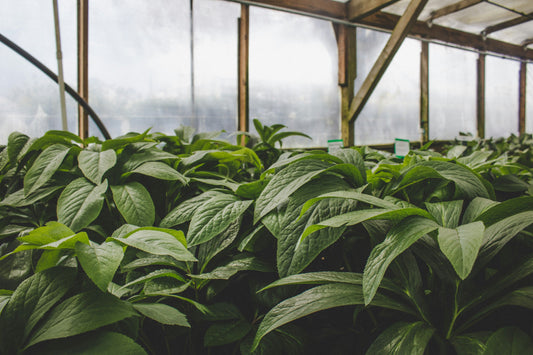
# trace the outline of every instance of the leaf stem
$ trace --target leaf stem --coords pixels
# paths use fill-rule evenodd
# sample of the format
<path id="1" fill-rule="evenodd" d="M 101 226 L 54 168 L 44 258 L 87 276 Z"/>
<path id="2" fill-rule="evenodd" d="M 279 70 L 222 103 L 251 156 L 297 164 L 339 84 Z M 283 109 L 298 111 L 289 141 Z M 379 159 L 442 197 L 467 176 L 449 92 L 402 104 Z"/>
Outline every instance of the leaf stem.
<path id="1" fill-rule="evenodd" d="M 459 287 L 459 282 L 460 281 L 456 280 L 454 296 L 454 300 L 453 315 L 446 335 L 446 339 L 450 339 L 452 334 L 453 329 L 458 316 L 459 316 L 460 312 L 458 312 L 458 302 L 457 298 Z"/>

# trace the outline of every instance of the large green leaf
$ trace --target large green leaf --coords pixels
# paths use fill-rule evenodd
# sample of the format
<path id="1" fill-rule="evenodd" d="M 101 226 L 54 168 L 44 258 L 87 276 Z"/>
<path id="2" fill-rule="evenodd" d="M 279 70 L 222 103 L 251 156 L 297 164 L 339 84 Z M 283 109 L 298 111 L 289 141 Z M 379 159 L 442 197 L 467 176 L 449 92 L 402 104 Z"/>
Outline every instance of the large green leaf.
<path id="1" fill-rule="evenodd" d="M 36 190 L 29 195 L 25 197 L 24 188 L 10 194 L 0 202 L 0 206 L 21 207 L 30 206 L 53 195 L 55 192 L 64 188 L 64 186 L 60 185 L 44 186 Z"/>
<path id="2" fill-rule="evenodd" d="M 341 159 L 344 163 L 354 165 L 359 171 L 362 178 L 362 184 L 366 183 L 366 170 L 363 157 L 361 155 L 358 151 L 352 148 L 347 148 L 343 149 L 340 149 L 330 154 Z"/>
<path id="3" fill-rule="evenodd" d="M 76 274 L 76 270 L 71 268 L 61 268 L 52 268 L 36 274 L 25 280 L 17 287 L 10 300 L 0 314 L 0 342 L 6 354 L 15 353 L 22 349 L 23 344 L 36 325 L 41 319 L 67 292 L 73 284 Z"/>
<path id="4" fill-rule="evenodd" d="M 384 241 L 373 249 L 367 261 L 364 272 L 363 281 L 363 285 L 365 304 L 369 304 L 372 300 L 390 263 L 399 255 L 419 239 L 428 233 L 435 230 L 440 226 L 432 220 L 417 216 L 413 216 L 403 220 L 390 230 Z"/>
<path id="5" fill-rule="evenodd" d="M 424 322 L 420 322 L 408 323 L 400 322 L 393 325 L 380 334 L 370 347 L 366 353 L 368 355 L 379 355 L 383 354 L 394 355 L 402 355 L 406 354 L 415 355 L 421 355 L 425 354 L 427 345 L 435 330 Z"/>
<path id="6" fill-rule="evenodd" d="M 192 246 L 207 242 L 212 239 L 231 225 L 231 223 L 243 214 L 253 202 L 252 200 L 242 201 L 231 195 L 225 195 L 210 200 L 196 211 L 191 220 L 187 236 L 188 241 L 190 246 Z"/>
<path id="7" fill-rule="evenodd" d="M 148 273 L 144 273 L 136 279 L 132 280 L 123 286 L 123 288 L 127 288 L 133 285 L 144 283 L 157 279 L 162 278 L 172 278 L 177 280 L 182 283 L 185 283 L 185 280 L 181 274 L 176 271 L 172 269 L 159 269 Z"/>
<path id="8" fill-rule="evenodd" d="M 177 171 L 166 164 L 161 162 L 146 162 L 131 171 L 131 173 L 135 173 L 153 177 L 158 179 L 165 180 L 174 181 L 179 180 L 183 185 L 187 184 L 187 179 L 181 174 Z"/>
<path id="9" fill-rule="evenodd" d="M 101 183 L 104 175 L 110 169 L 116 164 L 117 158 L 116 154 L 114 150 L 107 150 L 100 152 L 92 151 L 88 150 L 84 150 L 78 155 L 78 160 L 79 168 L 88 179 L 97 185 Z"/>
<path id="10" fill-rule="evenodd" d="M 71 149 L 61 144 L 54 144 L 43 151 L 37 158 L 24 177 L 24 191 L 25 195 L 29 195 L 42 186 L 51 178 L 60 166 Z"/>
<path id="11" fill-rule="evenodd" d="M 19 155 L 23 148 L 29 140 L 28 136 L 22 133 L 18 132 L 14 132 L 9 135 L 8 140 L 7 146 L 6 148 L 10 164 L 14 164 L 17 162 Z"/>
<path id="12" fill-rule="evenodd" d="M 145 316 L 154 320 L 162 324 L 171 325 L 176 325 L 186 327 L 191 327 L 187 320 L 186 316 L 175 308 L 161 303 L 136 303 L 132 305 L 137 311 Z"/>
<path id="13" fill-rule="evenodd" d="M 517 327 L 506 327 L 500 329 L 491 335 L 486 344 L 486 349 L 484 355 L 499 355 L 503 354 L 510 355 L 514 355 L 533 354 L 533 341 L 529 336 Z"/>
<path id="14" fill-rule="evenodd" d="M 170 228 L 186 222 L 190 221 L 197 209 L 201 207 L 202 205 L 207 204 L 209 200 L 217 196 L 227 195 L 217 191 L 210 190 L 192 198 L 188 199 L 181 203 L 169 212 L 160 222 L 159 226 L 165 228 Z"/>
<path id="15" fill-rule="evenodd" d="M 120 333 L 110 332 L 93 332 L 59 340 L 49 342 L 30 348 L 41 355 L 69 355 L 73 354 L 82 355 L 114 355 L 118 354 L 139 355 L 147 355 L 146 351 L 132 339 Z"/>
<path id="16" fill-rule="evenodd" d="M 113 199 L 119 211 L 127 223 L 142 226 L 152 226 L 155 220 L 155 209 L 153 201 L 149 193 L 143 185 L 138 182 L 130 182 L 123 185 L 111 185 Z"/>
<path id="17" fill-rule="evenodd" d="M 58 222 L 65 224 L 74 231 L 78 231 L 86 227 L 98 217 L 102 208 L 105 198 L 105 194 L 108 186 L 107 179 L 99 185 L 95 185 L 83 177 L 73 181 L 64 189 L 59 198 L 57 204 L 57 212 Z"/>
<path id="18" fill-rule="evenodd" d="M 241 319 L 232 321 L 221 323 L 211 325 L 206 331 L 204 338 L 204 346 L 208 347 L 219 346 L 232 343 L 239 340 L 243 338 L 250 332 L 252 328 L 250 324 L 245 320 Z"/>
<path id="19" fill-rule="evenodd" d="M 38 228 L 32 231 L 28 234 L 24 236 L 18 238 L 20 241 L 31 244 L 42 245 L 48 244 L 70 236 L 75 234 L 71 229 L 64 225 L 54 221 L 46 223 L 46 225 Z"/>
<path id="20" fill-rule="evenodd" d="M 465 211 L 462 220 L 462 224 L 466 224 L 470 223 L 474 221 L 483 213 L 490 208 L 499 203 L 498 202 L 480 197 L 476 197 L 468 206 Z"/>
<path id="21" fill-rule="evenodd" d="M 92 243 L 89 245 L 82 243 L 76 243 L 75 248 L 77 257 L 83 269 L 87 275 L 103 292 L 107 291 L 109 283 L 112 281 L 116 271 L 121 263 L 124 253 L 122 246 L 114 242 L 105 242 L 100 245 Z"/>
<path id="22" fill-rule="evenodd" d="M 179 231 L 162 229 L 163 228 L 141 228 L 129 234 L 122 238 L 112 238 L 112 239 L 129 246 L 157 255 L 167 255 L 172 257 L 179 261 L 196 261 L 196 259 L 186 248 L 184 244 L 184 237 L 183 232 Z"/>
<path id="23" fill-rule="evenodd" d="M 198 246 L 198 250 L 196 254 L 200 264 L 200 272 L 203 272 L 205 268 L 211 259 L 221 252 L 229 247 L 235 240 L 239 234 L 239 231 L 241 227 L 242 218 L 237 218 L 221 233 L 214 238 L 209 241 Z"/>
<path id="24" fill-rule="evenodd" d="M 438 242 L 441 250 L 451 263 L 460 278 L 463 280 L 469 275 L 476 259 L 483 240 L 485 229 L 483 223 L 479 221 L 460 226 L 454 229 L 448 228 L 439 228 L 438 233 Z"/>
<path id="25" fill-rule="evenodd" d="M 355 191 L 351 191 L 338 191 L 326 193 L 321 194 L 317 197 L 309 199 L 303 206 L 301 213 L 301 215 L 314 204 L 324 199 L 333 198 L 347 199 L 351 199 L 365 203 L 373 206 L 378 207 L 385 209 L 397 209 L 401 207 L 390 201 L 386 200 L 367 194 Z"/>
<path id="26" fill-rule="evenodd" d="M 442 227 L 451 228 L 456 228 L 459 224 L 460 219 L 462 210 L 463 202 L 462 200 L 456 200 L 454 201 L 445 201 L 441 202 L 431 203 L 426 202 L 425 205 L 428 211 Z"/>
<path id="27" fill-rule="evenodd" d="M 273 270 L 269 264 L 262 260 L 256 257 L 249 257 L 245 255 L 240 255 L 240 256 L 231 261 L 225 265 L 216 268 L 210 272 L 202 274 L 196 275 L 190 275 L 191 277 L 199 279 L 221 279 L 226 280 L 241 271 L 251 271 L 272 272 Z"/>
<path id="28" fill-rule="evenodd" d="M 315 287 L 291 298 L 287 299 L 280 303 L 270 310 L 264 318 L 259 327 L 254 340 L 253 349 L 257 348 L 262 338 L 267 334 L 279 327 L 290 322 L 316 312 L 336 307 L 364 304 L 363 292 L 360 285 L 342 284 L 333 283 Z M 411 312 L 409 308 L 381 294 L 377 294 L 371 305 L 398 310 L 406 312 Z"/>
<path id="29" fill-rule="evenodd" d="M 147 149 L 143 149 L 135 153 L 124 163 L 123 168 L 123 172 L 130 172 L 132 171 L 144 163 L 165 160 L 174 160 L 179 159 L 179 157 L 170 153 L 168 153 L 154 147 L 152 147 Z"/>
<path id="30" fill-rule="evenodd" d="M 332 164 L 317 160 L 306 159 L 298 161 L 290 165 L 290 168 L 283 169 L 272 178 L 262 192 L 257 200 L 254 215 L 254 221 L 257 222 L 264 216 L 271 211 L 293 193 L 306 183 L 326 170 Z"/>
<path id="31" fill-rule="evenodd" d="M 480 355 L 484 354 L 486 347 L 484 342 L 480 338 L 469 335 L 464 336 L 459 336 L 455 337 L 450 340 L 458 355 L 459 354 Z"/>
<path id="32" fill-rule="evenodd" d="M 533 196 L 523 196 L 521 197 L 513 198 L 493 205 L 486 209 L 480 214 L 475 219 L 481 221 L 488 227 L 504 219 L 518 214 L 524 212 L 533 210 Z"/>
<path id="33" fill-rule="evenodd" d="M 78 294 L 67 299 L 53 309 L 36 330 L 28 342 L 27 347 L 46 340 L 68 337 L 88 332 L 133 316 L 138 316 L 138 314 L 129 303 L 121 301 L 114 296 L 96 291 L 91 291 Z"/>

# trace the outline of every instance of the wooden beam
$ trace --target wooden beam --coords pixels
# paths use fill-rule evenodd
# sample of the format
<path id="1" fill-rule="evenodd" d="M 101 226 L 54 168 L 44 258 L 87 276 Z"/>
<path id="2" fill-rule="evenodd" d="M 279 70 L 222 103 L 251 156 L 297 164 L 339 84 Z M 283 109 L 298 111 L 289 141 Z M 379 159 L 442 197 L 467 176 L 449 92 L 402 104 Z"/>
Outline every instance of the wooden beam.
<path id="1" fill-rule="evenodd" d="M 238 38 L 238 131 L 249 132 L 249 6 L 245 4 L 241 4 L 241 16 L 238 20 L 239 35 Z M 244 145 L 245 141 L 244 137 L 240 144 Z"/>
<path id="2" fill-rule="evenodd" d="M 399 0 L 350 0 L 347 4 L 347 17 L 350 21 L 364 17 L 376 12 L 383 8 L 388 6 L 398 1 Z"/>
<path id="3" fill-rule="evenodd" d="M 256 4 L 276 9 L 288 9 L 293 11 L 329 17 L 342 20 L 346 19 L 346 4 L 341 2 L 326 0 L 249 0 L 248 4 Z"/>
<path id="4" fill-rule="evenodd" d="M 78 66 L 77 70 L 78 74 L 78 93 L 81 98 L 88 102 L 88 39 L 88 15 L 89 11 L 88 4 L 88 0 L 77 0 L 77 38 Z M 88 114 L 82 105 L 78 105 L 78 134 L 80 138 L 85 139 L 89 136 Z"/>
<path id="5" fill-rule="evenodd" d="M 429 141 L 429 64 L 429 43 L 423 40 L 421 43 L 420 72 L 420 127 L 422 131 L 421 134 L 421 144 L 425 143 Z"/>
<path id="6" fill-rule="evenodd" d="M 506 21 L 490 26 L 486 28 L 482 31 L 482 34 L 486 35 L 499 31 L 515 26 L 528 22 L 533 20 L 533 11 L 525 16 L 519 16 L 513 19 Z"/>
<path id="7" fill-rule="evenodd" d="M 354 82 L 357 74 L 356 67 L 357 60 L 356 53 L 356 29 L 343 25 L 333 24 L 335 31 L 338 49 L 338 83 L 340 88 L 341 98 L 341 136 L 345 147 L 354 146 L 354 122 L 350 120 L 349 114 L 350 104 L 354 96 Z"/>
<path id="8" fill-rule="evenodd" d="M 420 38 L 421 37 L 431 40 L 441 41 L 463 47 L 514 57 L 522 59 L 533 60 L 533 50 L 528 48 L 524 49 L 522 45 L 516 45 L 490 38 L 486 38 L 480 35 L 457 30 L 434 24 L 429 28 L 427 22 L 417 21 L 411 29 L 410 37 Z M 354 22 L 366 25 L 381 28 L 385 30 L 392 30 L 399 21 L 400 17 L 396 15 L 379 12 Z"/>
<path id="9" fill-rule="evenodd" d="M 523 61 L 520 63 L 519 82 L 519 124 L 518 128 L 519 130 L 519 134 L 524 134 L 526 131 L 526 104 L 527 74 L 527 63 Z"/>
<path id="10" fill-rule="evenodd" d="M 525 40 L 521 43 L 521 46 L 525 48 L 526 47 L 527 47 L 532 44 L 533 44 L 533 38 L 529 38 Z"/>
<path id="11" fill-rule="evenodd" d="M 399 20 L 383 50 L 357 93 L 352 101 L 349 114 L 350 121 L 354 121 L 360 113 L 383 75 L 409 32 L 412 26 L 416 21 L 421 11 L 422 11 L 428 0 L 411 0 L 406 10 Z"/>
<path id="12" fill-rule="evenodd" d="M 485 75 L 485 62 L 486 54 L 479 54 L 477 62 L 477 136 L 480 138 L 485 138 Z"/>
<path id="13" fill-rule="evenodd" d="M 454 13 L 462 10 L 482 2 L 484 0 L 463 0 L 452 4 L 431 12 L 430 18 L 435 19 Z"/>

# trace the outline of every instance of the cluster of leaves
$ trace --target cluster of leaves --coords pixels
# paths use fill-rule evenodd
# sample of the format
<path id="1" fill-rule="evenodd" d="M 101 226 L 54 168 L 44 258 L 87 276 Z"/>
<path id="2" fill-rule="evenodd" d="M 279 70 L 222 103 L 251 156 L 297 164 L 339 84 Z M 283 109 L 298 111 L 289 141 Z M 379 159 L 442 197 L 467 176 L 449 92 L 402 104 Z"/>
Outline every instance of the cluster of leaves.
<path id="1" fill-rule="evenodd" d="M 297 354 L 302 353 L 377 354 L 456 354 L 529 353 L 533 351 L 533 245 L 532 241 L 533 207 L 531 162 L 517 161 L 514 154 L 461 146 L 451 147 L 445 155 L 429 151 L 414 151 L 402 160 L 366 147 L 343 149 L 331 154 L 320 151 L 294 152 L 279 150 L 274 144 L 296 132 L 279 132 L 283 125 L 263 126 L 257 121 L 260 142 L 243 148 L 217 139 L 215 134 L 195 134 L 188 128 L 177 129 L 175 137 L 156 133 L 130 134 L 103 142 L 94 138 L 84 141 L 68 133 L 52 131 L 37 140 L 14 132 L 0 157 L 0 353 L 65 353 L 114 351 L 159 354 Z"/>

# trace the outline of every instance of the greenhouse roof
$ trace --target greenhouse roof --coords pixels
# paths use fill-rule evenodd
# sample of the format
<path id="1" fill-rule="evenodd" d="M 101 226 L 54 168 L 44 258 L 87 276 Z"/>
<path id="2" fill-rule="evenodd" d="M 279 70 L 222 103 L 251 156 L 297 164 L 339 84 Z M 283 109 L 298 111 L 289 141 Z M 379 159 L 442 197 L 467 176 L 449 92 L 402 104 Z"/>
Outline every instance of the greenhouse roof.
<path id="1" fill-rule="evenodd" d="M 529 0 L 407 0 L 285 0 L 254 0 L 248 1 L 232 0 L 239 2 L 278 8 L 326 18 L 333 20 L 390 31 L 395 27 L 411 2 L 426 3 L 410 31 L 410 36 L 420 37 L 428 40 L 448 43 L 453 45 L 525 59 L 533 60 L 533 1 Z"/>

